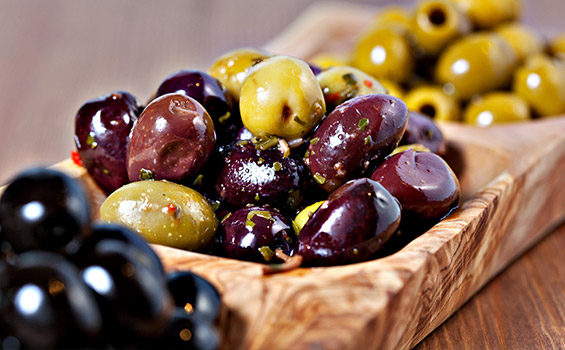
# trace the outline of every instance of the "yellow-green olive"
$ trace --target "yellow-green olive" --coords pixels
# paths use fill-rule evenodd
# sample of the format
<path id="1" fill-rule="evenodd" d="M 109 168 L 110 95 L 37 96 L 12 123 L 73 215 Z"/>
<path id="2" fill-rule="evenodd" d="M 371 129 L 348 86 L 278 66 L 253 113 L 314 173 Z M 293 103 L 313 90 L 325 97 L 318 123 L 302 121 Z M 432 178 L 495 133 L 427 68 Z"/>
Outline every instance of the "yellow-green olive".
<path id="1" fill-rule="evenodd" d="M 522 62 L 529 56 L 543 51 L 545 47 L 544 39 L 538 31 L 523 24 L 518 22 L 511 22 L 513 23 L 504 24 L 496 28 L 495 31 L 508 42 L 517 55 L 519 62 Z"/>
<path id="2" fill-rule="evenodd" d="M 209 70 L 210 75 L 219 80 L 228 91 L 235 101 L 239 100 L 241 84 L 245 78 L 250 67 L 260 61 L 269 57 L 267 53 L 263 51 L 251 48 L 241 48 L 229 52 L 221 56 L 215 60 Z"/>
<path id="3" fill-rule="evenodd" d="M 412 76 L 414 67 L 414 61 L 409 44 L 403 32 L 392 28 L 379 26 L 372 29 L 362 36 L 356 44 L 353 54 L 353 65 L 378 79 L 386 79 L 398 82 L 405 82 Z"/>
<path id="4" fill-rule="evenodd" d="M 507 92 L 497 92 L 499 91 L 486 94 L 472 100 L 464 111 L 464 122 L 484 126 L 488 126 L 492 124 L 516 122 L 526 121 L 530 119 L 530 112 L 528 104 L 521 98 L 515 94 Z"/>
<path id="5" fill-rule="evenodd" d="M 451 1 L 459 6 L 469 17 L 476 28 L 483 29 L 487 29 L 492 28 L 502 23 L 512 21 L 517 19 L 520 17 L 522 8 L 521 7 L 520 0 L 449 0 Z"/>
<path id="6" fill-rule="evenodd" d="M 507 86 L 517 63 L 517 57 L 508 42 L 498 35 L 490 33 L 478 33 L 461 38 L 446 48 L 439 58 L 436 69 L 436 81 L 442 84 L 451 83 L 462 100 L 469 100 L 473 95 L 482 93 Z"/>
<path id="7" fill-rule="evenodd" d="M 564 63 L 556 58 L 552 58 L 544 54 L 539 54 L 531 56 L 527 59 L 522 67 L 518 68 L 514 74 L 513 91 L 529 103 L 533 110 L 540 116 L 550 116 L 565 113 L 565 72 Z"/>
<path id="8" fill-rule="evenodd" d="M 323 53 L 316 55 L 310 59 L 308 61 L 314 64 L 322 69 L 326 69 L 331 67 L 345 65 L 349 65 L 351 60 L 349 55 L 341 53 L 334 53 L 326 52 L 328 53 Z"/>
<path id="9" fill-rule="evenodd" d="M 391 153 L 390 156 L 403 152 L 410 149 L 421 152 L 430 152 L 432 151 L 428 148 L 420 144 L 407 144 L 409 145 L 404 145 L 396 147 Z"/>
<path id="10" fill-rule="evenodd" d="M 259 63 L 252 67 L 242 85 L 240 93 L 240 113 L 244 126 L 256 136 L 265 137 L 275 135 L 290 141 L 300 139 L 316 126 L 325 113 L 326 109 L 323 93 L 316 78 L 308 64 L 301 60 L 288 56 L 275 56 Z"/>
<path id="11" fill-rule="evenodd" d="M 292 226 L 297 236 L 310 218 L 325 201 L 320 201 L 315 203 L 308 206 L 299 212 L 295 218 L 292 222 Z"/>
<path id="12" fill-rule="evenodd" d="M 404 98 L 405 92 L 403 88 L 397 83 L 390 80 L 384 79 L 379 79 L 379 82 L 385 87 L 387 91 L 386 94 L 402 99 Z"/>
<path id="13" fill-rule="evenodd" d="M 426 56 L 437 56 L 445 46 L 455 39 L 469 32 L 471 28 L 468 17 L 454 4 L 446 0 L 422 0 L 417 3 L 412 28 L 418 45 Z"/>
<path id="14" fill-rule="evenodd" d="M 395 27 L 400 30 L 411 31 L 412 23 L 412 15 L 408 9 L 400 6 L 391 5 L 385 7 L 379 11 L 374 18 L 372 24 L 376 27 Z"/>
<path id="15" fill-rule="evenodd" d="M 336 66 L 323 71 L 317 75 L 317 79 L 323 92 L 326 103 L 327 110 L 332 110 L 340 104 L 356 96 L 372 94 L 383 94 L 387 92 L 386 88 L 378 81 L 371 76 L 355 68 L 348 66 Z"/>
<path id="16" fill-rule="evenodd" d="M 404 100 L 409 110 L 416 111 L 426 115 L 436 120 L 449 121 L 457 121 L 459 118 L 459 102 L 449 85 L 445 87 L 435 86 L 421 86 L 414 89 L 409 92 L 404 96 Z"/>
<path id="17" fill-rule="evenodd" d="M 549 42 L 550 51 L 552 55 L 560 57 L 561 59 L 565 59 L 565 33 L 556 36 Z"/>
<path id="18" fill-rule="evenodd" d="M 149 242 L 194 251 L 200 250 L 208 247 L 213 240 L 218 222 L 213 210 L 204 197 L 196 191 L 184 186 L 170 182 L 149 180 L 130 183 L 120 188 L 111 194 L 102 204 L 100 208 L 100 221 L 120 223 L 133 229 Z"/>

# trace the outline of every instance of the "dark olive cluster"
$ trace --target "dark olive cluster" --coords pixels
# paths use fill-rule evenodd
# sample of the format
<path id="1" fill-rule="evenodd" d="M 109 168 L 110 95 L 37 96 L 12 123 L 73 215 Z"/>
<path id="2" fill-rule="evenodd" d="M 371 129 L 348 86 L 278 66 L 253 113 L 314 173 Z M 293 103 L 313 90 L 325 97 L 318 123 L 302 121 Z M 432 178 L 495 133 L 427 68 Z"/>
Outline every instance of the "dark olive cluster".
<path id="1" fill-rule="evenodd" d="M 28 348 L 85 348 L 148 348 L 214 349 L 219 347 L 220 339 L 216 327 L 221 308 L 220 295 L 214 287 L 204 279 L 190 272 L 177 272 L 166 274 L 157 255 L 141 237 L 129 229 L 115 224 L 92 223 L 88 198 L 79 184 L 64 174 L 54 170 L 37 168 L 24 172 L 14 179 L 0 198 L 0 347 L 9 349 Z"/>

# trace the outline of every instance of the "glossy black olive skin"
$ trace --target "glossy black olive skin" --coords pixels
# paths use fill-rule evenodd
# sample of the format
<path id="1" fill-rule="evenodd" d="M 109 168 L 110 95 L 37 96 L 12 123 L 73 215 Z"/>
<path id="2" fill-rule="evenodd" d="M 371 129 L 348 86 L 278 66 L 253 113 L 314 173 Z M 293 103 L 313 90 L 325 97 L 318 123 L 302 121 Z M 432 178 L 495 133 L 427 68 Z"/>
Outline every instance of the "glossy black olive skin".
<path id="1" fill-rule="evenodd" d="M 89 200 L 81 186 L 68 176 L 62 173 L 51 169 L 36 168 L 25 171 L 16 177 L 6 188 L 0 200 L 0 220 L 2 224 L 2 236 L 11 245 L 15 252 L 22 252 L 30 250 L 48 250 L 66 254 L 72 254 L 78 250 L 83 240 L 91 234 L 91 216 Z"/>
<path id="2" fill-rule="evenodd" d="M 216 139 L 212 120 L 202 105 L 192 98 L 182 94 L 168 94 L 155 99 L 144 109 L 132 131 L 127 154 L 127 170 L 130 181 L 139 181 L 142 177 L 142 173 L 157 180 L 181 181 L 195 175 L 207 161 L 213 151 Z"/>
<path id="3" fill-rule="evenodd" d="M 78 269 L 62 256 L 51 252 L 31 251 L 20 254 L 17 258 L 15 265 L 7 269 L 0 277 L 0 295 L 5 296 L 0 305 L 0 316 L 3 326 L 21 342 L 23 348 L 75 348 L 98 343 L 102 334 L 102 318 L 94 295 L 81 281 Z"/>
<path id="4" fill-rule="evenodd" d="M 272 255 L 278 247 L 285 253 L 289 255 L 295 240 L 295 235 L 286 218 L 277 211 L 265 206 L 260 207 L 254 206 L 249 206 L 238 210 L 230 214 L 221 224 L 222 229 L 219 238 L 220 254 L 232 258 L 266 263 L 279 260 Z"/>
<path id="5" fill-rule="evenodd" d="M 307 185 L 307 175 L 302 159 L 292 154 L 285 158 L 280 150 L 274 148 L 263 150 L 256 149 L 254 143 L 247 141 L 237 143 L 225 158 L 215 185 L 216 192 L 226 205 L 234 209 L 241 208 L 248 204 L 269 204 L 273 207 L 281 210 L 292 211 L 296 209 L 302 201 L 302 195 Z"/>
<path id="6" fill-rule="evenodd" d="M 365 178 L 348 181 L 331 194 L 328 198 L 309 220 L 300 232 L 295 252 L 303 257 L 303 265 L 312 265 L 316 266 L 344 264 L 365 261 L 385 244 L 395 232 L 400 222 L 400 206 L 398 202 L 383 186 L 372 180 Z"/>
<path id="7" fill-rule="evenodd" d="M 205 279 L 189 271 L 178 271 L 169 274 L 167 277 L 169 290 L 172 294 L 176 308 L 183 308 L 186 312 L 191 314 L 195 317 L 212 323 L 216 321 L 220 315 L 222 304 L 220 295 L 216 288 L 209 282 Z"/>
<path id="8" fill-rule="evenodd" d="M 181 93 L 193 98 L 203 106 L 213 120 L 216 132 L 218 144 L 223 144 L 231 142 L 231 136 L 242 124 L 238 113 L 234 113 L 233 104 L 226 89 L 215 78 L 204 72 L 196 70 L 182 70 L 171 75 L 164 80 L 158 88 L 156 92 L 156 97 L 171 93 Z"/>
<path id="9" fill-rule="evenodd" d="M 135 97 L 126 92 L 118 91 L 94 99 L 87 102 L 79 109 L 75 118 L 75 144 L 83 164 L 95 181 L 107 192 L 111 192 L 129 182 L 126 167 L 126 150 L 130 132 L 141 110 L 141 106 Z"/>
<path id="10" fill-rule="evenodd" d="M 408 117 L 408 110 L 404 102 L 397 98 L 387 95 L 377 95 L 370 95 L 358 96 L 338 106 L 321 124 L 312 137 L 305 160 L 311 174 L 320 187 L 327 192 L 331 192 L 347 181 L 369 173 L 389 155 L 398 144 L 406 128 Z"/>
<path id="11" fill-rule="evenodd" d="M 426 229 L 438 222 L 457 206 L 460 193 L 460 186 L 458 180 L 446 162 L 436 154 L 427 152 L 418 152 L 411 149 L 400 153 L 389 158 L 372 174 L 371 178 L 378 182 L 392 194 L 402 205 L 402 227 L 406 229 Z"/>
<path id="12" fill-rule="evenodd" d="M 427 148 L 432 152 L 442 156 L 446 154 L 446 143 L 441 131 L 431 118 L 418 112 L 410 111 L 406 130 L 399 144 L 400 145 L 421 144 Z"/>

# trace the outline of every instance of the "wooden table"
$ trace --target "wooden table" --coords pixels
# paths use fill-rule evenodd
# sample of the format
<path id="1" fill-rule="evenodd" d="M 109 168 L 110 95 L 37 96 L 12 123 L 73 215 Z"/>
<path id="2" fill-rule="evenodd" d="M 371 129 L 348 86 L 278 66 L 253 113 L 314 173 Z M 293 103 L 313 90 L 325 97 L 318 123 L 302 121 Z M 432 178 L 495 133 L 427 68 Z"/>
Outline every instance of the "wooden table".
<path id="1" fill-rule="evenodd" d="M 114 90 L 127 90 L 144 102 L 164 77 L 175 71 L 187 68 L 206 69 L 214 58 L 225 51 L 242 46 L 261 46 L 279 33 L 314 0 L 291 0 L 283 2 L 251 0 L 229 1 L 171 1 L 161 2 L 144 0 L 79 2 L 67 0 L 24 2 L 16 0 L 4 0 L 0 15 L 0 184 L 4 183 L 19 170 L 34 164 L 51 164 L 68 157 L 73 147 L 73 118 L 78 108 L 86 100 Z M 419 349 L 470 348 L 565 348 L 565 273 L 563 253 L 565 249 L 565 226 L 562 225 L 490 283 L 445 323 L 418 345 Z M 562 0 L 531 0 L 525 3 L 525 20 L 550 35 L 565 30 L 562 20 L 565 4 Z"/>

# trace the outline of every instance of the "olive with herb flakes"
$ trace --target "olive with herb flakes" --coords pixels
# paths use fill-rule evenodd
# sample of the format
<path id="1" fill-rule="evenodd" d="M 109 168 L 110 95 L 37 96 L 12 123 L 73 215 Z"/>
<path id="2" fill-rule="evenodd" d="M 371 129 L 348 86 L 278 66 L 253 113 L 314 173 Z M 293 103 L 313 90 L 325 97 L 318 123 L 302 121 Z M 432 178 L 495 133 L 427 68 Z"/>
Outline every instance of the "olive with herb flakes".
<path id="1" fill-rule="evenodd" d="M 406 130 L 398 146 L 418 144 L 424 146 L 432 152 L 441 156 L 445 154 L 446 150 L 446 143 L 442 133 L 438 126 L 433 121 L 431 118 L 418 112 L 410 111 Z"/>
<path id="2" fill-rule="evenodd" d="M 405 104 L 400 99 L 387 95 L 381 95 L 375 94 L 356 97 L 338 106 L 321 124 L 313 136 L 305 158 L 305 162 L 313 178 L 318 185 L 327 192 L 331 192 L 348 180 L 362 176 L 382 162 L 397 146 L 406 128 L 408 117 L 408 110 Z"/>
<path id="3" fill-rule="evenodd" d="M 281 249 L 286 255 L 290 254 L 295 238 L 293 230 L 284 216 L 279 212 L 267 206 L 250 206 L 238 210 L 230 214 L 222 220 L 221 227 L 221 231 L 218 245 L 220 254 L 228 257 L 246 260 L 266 263 L 278 260 L 275 256 L 276 249 Z"/>

